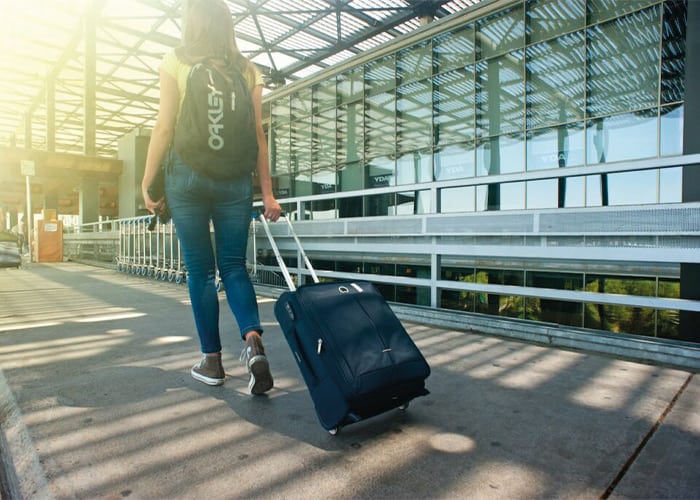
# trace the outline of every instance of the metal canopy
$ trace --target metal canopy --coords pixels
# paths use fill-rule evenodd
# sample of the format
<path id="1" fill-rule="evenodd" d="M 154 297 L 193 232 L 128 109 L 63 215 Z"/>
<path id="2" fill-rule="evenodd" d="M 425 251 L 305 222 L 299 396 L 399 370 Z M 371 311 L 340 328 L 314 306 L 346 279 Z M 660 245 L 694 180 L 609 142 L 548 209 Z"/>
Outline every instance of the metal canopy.
<path id="1" fill-rule="evenodd" d="M 158 105 L 158 67 L 164 53 L 179 43 L 183 0 L 0 0 L 0 146 L 14 146 L 81 154 L 85 152 L 84 90 L 86 86 L 86 56 L 92 49 L 86 45 L 85 26 L 91 8 L 96 9 L 95 114 L 95 153 L 101 156 L 115 156 L 119 138 L 137 128 L 152 128 Z M 477 0 L 227 0 L 235 19 L 239 49 L 262 69 L 268 89 L 306 77 L 416 29 L 424 16 L 441 18 L 473 6 Z"/>

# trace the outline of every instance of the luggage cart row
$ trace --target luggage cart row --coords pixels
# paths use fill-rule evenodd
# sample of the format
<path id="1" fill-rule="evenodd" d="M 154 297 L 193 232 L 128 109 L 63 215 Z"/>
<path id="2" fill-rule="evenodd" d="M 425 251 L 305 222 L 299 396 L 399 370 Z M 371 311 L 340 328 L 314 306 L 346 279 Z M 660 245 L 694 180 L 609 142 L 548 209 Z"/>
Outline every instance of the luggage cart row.
<path id="1" fill-rule="evenodd" d="M 164 281 L 180 283 L 186 281 L 186 270 L 181 257 L 181 249 L 172 222 L 162 223 L 152 215 L 127 219 L 121 219 L 119 227 L 119 237 L 117 263 L 117 270 L 127 274 L 138 275 Z"/>

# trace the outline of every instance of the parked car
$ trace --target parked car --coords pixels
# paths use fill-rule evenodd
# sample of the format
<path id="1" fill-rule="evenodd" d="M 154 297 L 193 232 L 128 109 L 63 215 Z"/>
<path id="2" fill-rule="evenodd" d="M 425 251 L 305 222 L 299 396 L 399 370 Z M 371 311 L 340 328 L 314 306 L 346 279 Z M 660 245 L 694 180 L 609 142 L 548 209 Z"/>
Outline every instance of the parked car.
<path id="1" fill-rule="evenodd" d="M 0 231 L 0 267 L 20 267 L 21 263 L 21 253 L 18 239 L 15 235 L 8 231 Z"/>

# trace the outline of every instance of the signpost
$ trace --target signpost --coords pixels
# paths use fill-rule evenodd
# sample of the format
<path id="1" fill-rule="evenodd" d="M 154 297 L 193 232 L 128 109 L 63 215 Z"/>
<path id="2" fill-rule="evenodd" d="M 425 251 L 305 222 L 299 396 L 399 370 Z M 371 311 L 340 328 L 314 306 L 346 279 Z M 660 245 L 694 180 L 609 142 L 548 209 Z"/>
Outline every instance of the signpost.
<path id="1" fill-rule="evenodd" d="M 30 176 L 35 176 L 35 162 L 32 160 L 21 160 L 21 174 L 25 176 L 26 180 L 26 208 L 27 206 L 25 217 L 26 221 L 27 233 L 25 236 L 27 242 L 29 254 L 29 261 L 32 262 L 32 229 L 33 215 L 31 207 L 31 199 Z"/>

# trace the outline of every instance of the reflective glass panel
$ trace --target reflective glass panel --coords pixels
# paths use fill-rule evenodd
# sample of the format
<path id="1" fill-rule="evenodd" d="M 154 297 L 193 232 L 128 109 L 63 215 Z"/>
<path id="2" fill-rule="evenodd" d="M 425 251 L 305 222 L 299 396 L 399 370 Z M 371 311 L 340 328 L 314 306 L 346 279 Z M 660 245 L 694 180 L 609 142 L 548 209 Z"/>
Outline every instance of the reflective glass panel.
<path id="1" fill-rule="evenodd" d="M 311 163 L 311 143 L 312 137 L 310 120 L 294 122 L 291 125 L 291 134 L 290 157 L 291 167 L 294 172 L 310 170 L 312 166 Z"/>
<path id="2" fill-rule="evenodd" d="M 660 169 L 659 186 L 659 203 L 680 203 L 682 200 L 682 167 L 676 167 L 672 168 Z"/>
<path id="3" fill-rule="evenodd" d="M 584 116 L 585 64 L 585 38 L 582 32 L 576 32 L 550 41 L 527 47 L 527 129 L 581 120 Z"/>
<path id="4" fill-rule="evenodd" d="M 395 185 L 395 163 L 393 157 L 382 156 L 374 158 L 369 161 L 366 170 L 368 176 L 366 186 L 368 188 L 380 188 Z"/>
<path id="5" fill-rule="evenodd" d="M 559 197 L 564 199 L 564 207 L 568 208 L 581 207 L 585 206 L 585 177 L 569 177 L 560 179 L 559 180 Z"/>
<path id="6" fill-rule="evenodd" d="M 290 172 L 290 141 L 291 127 L 288 122 L 272 127 L 270 144 L 271 170 L 272 174 L 276 176 Z"/>
<path id="7" fill-rule="evenodd" d="M 441 189 L 439 192 L 440 213 L 471 212 L 475 210 L 475 186 L 465 186 L 467 187 L 447 188 Z"/>
<path id="8" fill-rule="evenodd" d="M 518 48 L 522 48 L 525 44 L 524 35 L 525 31 L 524 26 L 524 17 L 522 4 L 510 9 L 503 10 L 491 16 L 477 20 L 476 40 L 477 60 L 488 58 L 508 52 Z"/>
<path id="9" fill-rule="evenodd" d="M 476 163 L 478 176 L 491 175 L 520 172 L 524 171 L 525 155 L 525 142 L 523 136 L 518 135 L 487 138 L 477 142 L 477 148 Z"/>
<path id="10" fill-rule="evenodd" d="M 336 135 L 337 143 L 337 164 L 339 165 L 361 161 L 363 157 L 364 147 L 364 121 L 363 106 L 362 102 L 356 102 L 341 106 L 337 110 L 336 119 L 337 131 Z"/>
<path id="11" fill-rule="evenodd" d="M 334 77 L 316 84 L 313 89 L 315 102 L 315 108 L 319 110 L 324 110 L 336 106 L 336 81 Z"/>
<path id="12" fill-rule="evenodd" d="M 396 85 L 395 57 L 393 54 L 365 64 L 365 88 L 367 95 L 374 95 L 392 90 Z"/>
<path id="13" fill-rule="evenodd" d="M 386 155 L 393 155 L 395 151 L 395 144 L 396 130 L 395 123 L 396 119 L 395 108 L 396 102 L 393 90 L 392 92 L 379 94 L 367 97 L 365 109 L 365 152 L 368 157 L 372 157 Z"/>
<path id="14" fill-rule="evenodd" d="M 336 171 L 334 167 L 328 167 L 328 168 L 316 170 L 312 174 L 313 188 L 313 194 L 326 194 L 335 192 L 337 182 L 336 175 Z M 324 199 L 311 202 L 312 215 L 312 219 L 332 219 L 337 217 L 336 206 L 336 199 Z"/>
<path id="15" fill-rule="evenodd" d="M 402 50 L 398 52 L 396 61 L 397 69 L 397 77 L 402 85 L 413 81 L 417 81 L 429 79 L 432 74 L 432 50 L 430 41 L 423 41 L 418 44 Z"/>
<path id="16" fill-rule="evenodd" d="M 657 325 L 656 336 L 661 338 L 678 339 L 680 335 L 680 310 L 657 310 Z"/>
<path id="17" fill-rule="evenodd" d="M 467 25 L 456 30 L 435 36 L 433 47 L 435 63 L 438 72 L 444 72 L 449 70 L 461 68 L 474 62 L 475 53 L 474 48 L 474 25 Z"/>
<path id="18" fill-rule="evenodd" d="M 438 149 L 434 154 L 434 168 L 436 180 L 447 180 L 452 179 L 474 177 L 475 173 L 475 148 L 473 144 L 469 143 L 465 144 L 457 144 Z"/>
<path id="19" fill-rule="evenodd" d="M 292 120 L 298 119 L 310 116 L 312 112 L 312 87 L 307 87 L 299 90 L 290 96 L 291 110 L 291 114 Z"/>
<path id="20" fill-rule="evenodd" d="M 660 10 L 658 6 L 654 7 L 587 29 L 587 52 L 588 56 L 587 75 L 588 114 L 592 117 L 653 107 L 657 105 L 659 94 L 659 80 Z M 615 2 L 621 4 L 627 2 Z"/>
<path id="21" fill-rule="evenodd" d="M 335 165 L 336 157 L 336 108 L 329 108 L 318 112 L 313 117 L 313 137 L 314 159 L 315 165 L 320 166 Z"/>
<path id="22" fill-rule="evenodd" d="M 658 297 L 671 298 L 680 298 L 680 281 L 677 279 L 663 278 L 659 278 L 658 283 Z"/>
<path id="23" fill-rule="evenodd" d="M 425 150 L 421 151 L 415 151 L 401 155 L 397 160 L 397 185 L 409 184 L 432 181 L 432 154 L 430 150 Z"/>
<path id="24" fill-rule="evenodd" d="M 491 293 L 477 293 L 475 299 L 475 312 L 497 316 L 516 318 L 524 318 L 525 301 L 524 297 L 500 295 Z"/>
<path id="25" fill-rule="evenodd" d="M 523 51 L 515 51 L 507 55 L 481 62 L 477 64 L 476 84 L 476 115 L 477 135 L 482 136 L 489 136 L 524 130 L 524 110 L 523 104 L 525 96 Z"/>
<path id="26" fill-rule="evenodd" d="M 583 28 L 585 23 L 585 0 L 527 0 L 526 7 L 526 32 L 529 43 L 534 43 L 566 33 Z"/>
<path id="27" fill-rule="evenodd" d="M 295 175 L 294 182 L 294 196 L 304 196 L 313 194 L 313 188 L 310 170 L 303 170 L 305 171 L 300 171 Z M 305 220 L 311 217 L 304 217 Z"/>
<path id="28" fill-rule="evenodd" d="M 583 304 L 579 303 L 560 300 L 533 298 L 529 296 L 526 300 L 526 312 L 525 319 L 577 327 L 582 326 L 583 308 Z"/>
<path id="29" fill-rule="evenodd" d="M 347 103 L 362 100 L 364 93 L 364 76 L 363 67 L 358 67 L 343 73 L 337 76 L 337 86 L 338 100 L 342 103 Z"/>
<path id="30" fill-rule="evenodd" d="M 503 183 L 499 185 L 491 185 L 490 188 L 500 188 L 499 199 L 500 203 L 498 207 L 489 203 L 489 210 L 521 210 L 525 208 L 525 182 L 515 182 L 513 183 Z"/>
<path id="31" fill-rule="evenodd" d="M 378 195 L 369 195 L 364 197 L 365 201 L 365 209 L 364 216 L 370 217 L 375 216 L 383 216 L 394 215 L 395 205 L 395 194 L 380 194 Z"/>
<path id="32" fill-rule="evenodd" d="M 664 3 L 662 58 L 661 77 L 661 104 L 683 101 L 685 96 L 685 66 L 686 44 L 687 8 L 686 0 L 672 0 Z"/>
<path id="33" fill-rule="evenodd" d="M 412 215 L 430 213 L 430 192 L 426 190 L 424 191 L 416 191 L 397 193 L 395 200 L 395 206 L 390 208 L 389 215 Z"/>
<path id="34" fill-rule="evenodd" d="M 656 2 L 658 0 L 587 0 L 588 23 L 595 23 L 610 19 L 642 8 Z"/>
<path id="35" fill-rule="evenodd" d="M 469 312 L 474 312 L 476 294 L 465 291 L 440 290 L 440 307 L 445 309 Z"/>
<path id="36" fill-rule="evenodd" d="M 577 273 L 538 271 L 526 271 L 526 286 L 530 287 L 556 289 L 557 290 L 583 290 L 584 280 L 583 274 Z"/>
<path id="37" fill-rule="evenodd" d="M 273 125 L 281 123 L 290 121 L 290 108 L 289 97 L 288 96 L 284 97 L 275 99 L 272 103 L 271 110 L 271 117 Z"/>
<path id="38" fill-rule="evenodd" d="M 646 308 L 600 304 L 586 304 L 585 312 L 584 327 L 589 328 L 611 331 L 617 333 L 625 333 L 649 336 L 655 336 L 656 310 L 651 308 Z"/>
<path id="39" fill-rule="evenodd" d="M 584 161 L 584 152 L 585 136 L 582 122 L 569 125 L 565 125 L 552 129 L 541 129 L 528 132 L 526 145 L 527 155 L 527 170 L 531 171 L 583 165 Z"/>
<path id="40" fill-rule="evenodd" d="M 546 180 L 527 181 L 526 186 L 526 209 L 534 209 L 557 208 L 559 203 L 558 192 L 559 179 L 544 179 Z"/>
<path id="41" fill-rule="evenodd" d="M 650 204 L 657 203 L 658 170 L 647 170 L 649 171 L 627 172 L 621 172 L 608 174 L 608 198 L 610 206 L 619 205 Z"/>
<path id="42" fill-rule="evenodd" d="M 632 113 L 602 118 L 589 122 L 587 126 L 587 164 L 593 164 L 647 158 L 657 156 L 658 128 L 657 109 L 644 112 Z"/>
<path id="43" fill-rule="evenodd" d="M 431 83 L 429 79 L 424 81 L 410 83 L 397 88 L 397 131 L 396 139 L 398 152 L 411 151 L 431 146 L 432 136 L 432 100 Z"/>
<path id="44" fill-rule="evenodd" d="M 474 66 L 469 66 L 438 75 L 433 80 L 433 104 L 435 111 L 435 145 L 443 145 L 471 140 L 475 137 L 475 95 Z"/>
<path id="45" fill-rule="evenodd" d="M 684 110 L 684 104 L 679 105 L 665 106 L 660 109 L 660 156 L 666 156 L 681 155 L 683 152 L 683 132 Z"/>

